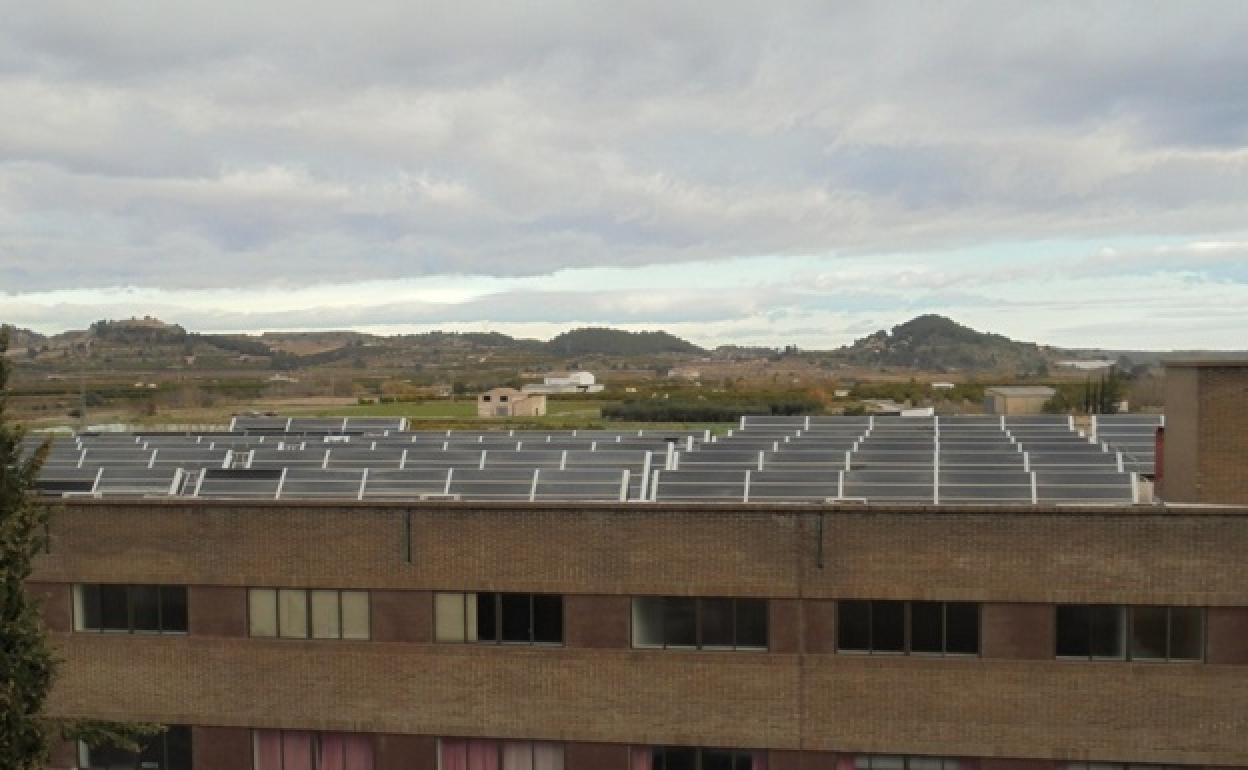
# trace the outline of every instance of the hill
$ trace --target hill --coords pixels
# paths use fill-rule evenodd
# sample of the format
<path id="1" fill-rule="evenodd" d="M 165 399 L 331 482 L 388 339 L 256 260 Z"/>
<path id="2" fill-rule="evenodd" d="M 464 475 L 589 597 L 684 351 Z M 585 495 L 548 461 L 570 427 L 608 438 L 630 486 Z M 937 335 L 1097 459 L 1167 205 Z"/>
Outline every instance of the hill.
<path id="1" fill-rule="evenodd" d="M 650 355 L 670 353 L 681 354 L 699 354 L 705 352 L 702 348 L 664 331 L 631 332 L 607 328 L 591 327 L 564 332 L 555 337 L 546 344 L 547 352 L 557 356 L 574 356 L 588 354 L 623 356 Z"/>
<path id="2" fill-rule="evenodd" d="M 28 329 L 19 328 L 9 324 L 0 324 L 0 336 L 7 334 L 8 338 L 8 347 L 10 351 L 23 351 L 31 347 L 37 347 L 45 343 L 47 338 L 43 335 Z"/>
<path id="3" fill-rule="evenodd" d="M 891 332 L 880 330 L 838 350 L 836 355 L 849 363 L 864 366 L 887 366 L 939 372 L 952 371 L 1006 371 L 1022 376 L 1046 372 L 1050 357 L 1035 343 L 1014 341 L 1002 335 L 980 332 L 939 315 L 922 315 L 892 328 Z"/>

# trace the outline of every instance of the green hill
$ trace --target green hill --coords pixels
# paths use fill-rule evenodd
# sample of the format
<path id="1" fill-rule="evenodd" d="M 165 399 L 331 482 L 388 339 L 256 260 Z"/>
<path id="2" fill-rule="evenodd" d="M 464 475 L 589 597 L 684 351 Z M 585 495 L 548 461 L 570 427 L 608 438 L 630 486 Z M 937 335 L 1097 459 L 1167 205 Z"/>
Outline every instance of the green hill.
<path id="1" fill-rule="evenodd" d="M 591 327 L 572 330 L 558 335 L 547 343 L 546 348 L 550 354 L 561 356 L 573 356 L 591 354 L 628 356 L 633 355 L 651 355 L 669 353 L 697 354 L 706 352 L 696 345 L 663 331 L 630 332 L 616 329 Z"/>
<path id="2" fill-rule="evenodd" d="M 979 332 L 940 315 L 922 315 L 893 328 L 891 332 L 880 330 L 838 350 L 838 355 L 850 363 L 858 365 L 899 367 L 930 371 L 1007 371 L 1020 375 L 1037 374 L 1047 370 L 1048 358 L 1042 349 L 1034 343 L 1019 342 L 998 334 Z"/>

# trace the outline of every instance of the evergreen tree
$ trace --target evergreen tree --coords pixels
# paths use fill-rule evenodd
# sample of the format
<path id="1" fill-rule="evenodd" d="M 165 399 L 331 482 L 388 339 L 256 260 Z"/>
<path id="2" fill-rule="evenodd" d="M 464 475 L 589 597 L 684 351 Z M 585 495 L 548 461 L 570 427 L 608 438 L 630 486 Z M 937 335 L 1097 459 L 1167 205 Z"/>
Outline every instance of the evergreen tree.
<path id="1" fill-rule="evenodd" d="M 44 766 L 48 755 L 49 735 L 41 714 L 52 680 L 55 662 L 35 604 L 24 590 L 24 582 L 30 576 L 32 559 L 44 547 L 47 518 L 47 508 L 32 501 L 30 490 L 46 449 L 24 460 L 19 455 L 20 431 L 8 425 L 5 415 L 5 398 L 9 365 L 3 355 L 7 347 L 7 335 L 0 339 L 0 767 L 16 770 L 35 770 Z"/>
<path id="2" fill-rule="evenodd" d="M 151 737 L 164 731 L 163 726 L 144 723 L 116 723 L 105 721 L 68 721 L 48 719 L 42 712 L 54 678 L 56 661 L 40 617 L 38 605 L 24 590 L 35 557 L 47 545 L 48 508 L 35 500 L 31 490 L 47 450 L 46 444 L 24 460 L 20 455 L 21 430 L 9 424 L 5 413 L 8 375 L 7 334 L 0 331 L 0 768 L 7 770 L 41 770 L 46 766 L 51 739 L 82 740 L 92 747 L 112 746 L 138 752 Z"/>

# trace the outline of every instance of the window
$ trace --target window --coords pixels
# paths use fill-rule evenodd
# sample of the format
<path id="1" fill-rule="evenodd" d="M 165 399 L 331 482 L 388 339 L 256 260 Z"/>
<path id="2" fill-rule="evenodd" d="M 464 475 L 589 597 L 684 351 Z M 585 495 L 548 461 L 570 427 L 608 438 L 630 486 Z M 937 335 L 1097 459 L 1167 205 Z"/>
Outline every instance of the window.
<path id="1" fill-rule="evenodd" d="M 441 642 L 469 642 L 523 644 L 551 644 L 558 645 L 563 643 L 563 600 L 561 595 L 549 594 L 474 592 L 445 592 L 435 594 L 435 640 Z"/>
<path id="2" fill-rule="evenodd" d="M 767 766 L 766 753 L 737 749 L 681 747 L 634 747 L 631 751 L 631 770 L 761 770 Z"/>
<path id="3" fill-rule="evenodd" d="M 186 633 L 188 628 L 187 601 L 187 590 L 184 586 L 97 584 L 74 585 L 74 627 L 76 631 L 132 633 Z"/>
<path id="4" fill-rule="evenodd" d="M 133 770 L 138 767 L 147 770 L 191 770 L 191 741 L 190 728 L 185 726 L 169 726 L 164 733 L 150 737 L 139 753 L 113 748 L 90 748 L 81 740 L 78 747 L 79 767 L 83 770 Z"/>
<path id="5" fill-rule="evenodd" d="M 767 599 L 667 597 L 634 597 L 632 605 L 632 643 L 636 648 L 675 648 L 717 650 L 766 650 L 768 646 Z"/>
<path id="6" fill-rule="evenodd" d="M 357 733 L 345 733 L 278 730 L 253 730 L 253 770 L 372 770 L 374 765 L 373 745 L 368 735 Z"/>
<path id="7" fill-rule="evenodd" d="M 479 768 L 489 768 L 493 770 L 564 770 L 564 748 L 562 744 L 546 742 L 443 738 L 439 740 L 439 766 L 441 770 L 467 770 Z"/>
<path id="8" fill-rule="evenodd" d="M 909 601 L 885 600 L 841 600 L 837 606 L 837 645 L 839 651 L 887 654 L 978 655 L 980 634 L 980 604 L 971 602 Z"/>
<path id="9" fill-rule="evenodd" d="M 939 757 L 886 755 L 855 756 L 854 763 L 855 770 L 960 770 L 961 764 L 959 760 Z"/>
<path id="10" fill-rule="evenodd" d="M 1058 605 L 1056 612 L 1056 657 L 1068 658 L 1122 660 L 1199 661 L 1204 659 L 1204 636 L 1205 614 L 1203 608 L 1187 607 L 1101 605 Z"/>
<path id="11" fill-rule="evenodd" d="M 288 589 L 254 588 L 249 591 L 249 624 L 251 637 L 264 637 L 363 640 L 370 639 L 369 593 L 364 591 L 312 589 Z"/>

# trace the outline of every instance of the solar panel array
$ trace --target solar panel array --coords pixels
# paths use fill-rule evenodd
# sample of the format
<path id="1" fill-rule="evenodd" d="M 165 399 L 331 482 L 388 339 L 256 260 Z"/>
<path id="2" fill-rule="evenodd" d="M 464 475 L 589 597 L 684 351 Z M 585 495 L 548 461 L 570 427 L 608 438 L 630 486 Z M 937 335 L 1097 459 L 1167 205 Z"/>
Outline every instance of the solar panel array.
<path id="1" fill-rule="evenodd" d="M 1157 429 L 1164 426 L 1164 415 L 1134 414 L 1094 415 L 1092 432 L 1098 440 L 1104 443 L 1106 451 L 1123 452 L 1125 468 L 1143 474 L 1152 475 L 1155 471 L 1155 451 Z"/>
<path id="2" fill-rule="evenodd" d="M 797 417 L 747 416 L 724 436 L 705 431 L 413 431 L 399 418 L 236 418 L 228 431 L 209 433 L 82 434 L 54 439 L 37 485 L 44 494 L 302 500 L 475 500 L 479 501 L 730 502 L 810 503 L 841 500 L 936 505 L 1124 504 L 1137 501 L 1136 474 L 1151 471 L 1151 443 L 1143 441 L 1149 418 L 1102 420 L 1098 439 L 1086 438 L 1067 417 Z M 24 450 L 32 452 L 39 439 L 28 436 Z"/>

